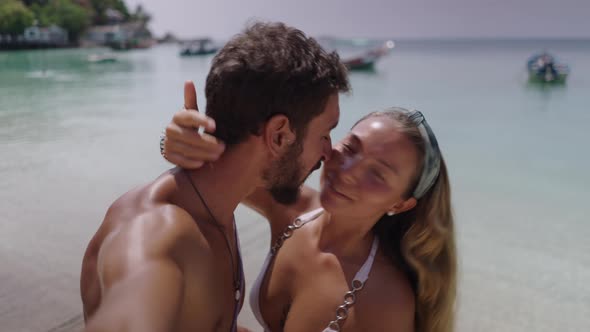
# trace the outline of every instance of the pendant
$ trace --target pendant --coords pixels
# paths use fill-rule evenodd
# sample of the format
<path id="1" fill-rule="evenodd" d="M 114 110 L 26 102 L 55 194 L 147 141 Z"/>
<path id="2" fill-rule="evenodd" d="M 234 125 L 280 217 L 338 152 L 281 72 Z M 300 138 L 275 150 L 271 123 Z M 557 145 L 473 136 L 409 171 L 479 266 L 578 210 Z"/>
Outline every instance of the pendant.
<path id="1" fill-rule="evenodd" d="M 240 289 L 236 289 L 235 294 L 235 300 L 238 301 L 240 300 L 241 296 L 241 294 Z"/>

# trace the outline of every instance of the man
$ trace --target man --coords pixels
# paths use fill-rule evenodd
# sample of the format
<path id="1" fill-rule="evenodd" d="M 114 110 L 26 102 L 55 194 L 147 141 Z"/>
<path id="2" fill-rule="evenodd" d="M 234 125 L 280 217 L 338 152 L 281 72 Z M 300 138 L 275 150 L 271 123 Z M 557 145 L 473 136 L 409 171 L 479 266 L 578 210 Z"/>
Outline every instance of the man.
<path id="1" fill-rule="evenodd" d="M 186 144 L 217 145 L 217 138 L 226 144 L 225 152 L 219 151 L 208 157 L 216 162 L 192 171 L 172 169 L 152 182 L 124 194 L 109 209 L 102 224 L 88 246 L 82 265 L 81 290 L 87 331 L 235 331 L 236 318 L 243 302 L 243 276 L 233 213 L 238 203 L 258 188 L 266 188 L 277 201 L 287 204 L 296 200 L 299 186 L 331 151 L 330 132 L 339 119 L 338 94 L 349 89 L 346 71 L 335 54 L 328 54 L 312 39 L 307 37 L 300 31 L 281 24 L 256 23 L 232 39 L 215 57 L 206 82 L 207 113 L 216 123 L 200 117 L 208 133 Z M 193 84 L 188 82 L 185 86 L 185 109 L 196 109 L 196 96 Z M 170 127 L 167 132 L 170 136 L 174 131 Z"/>

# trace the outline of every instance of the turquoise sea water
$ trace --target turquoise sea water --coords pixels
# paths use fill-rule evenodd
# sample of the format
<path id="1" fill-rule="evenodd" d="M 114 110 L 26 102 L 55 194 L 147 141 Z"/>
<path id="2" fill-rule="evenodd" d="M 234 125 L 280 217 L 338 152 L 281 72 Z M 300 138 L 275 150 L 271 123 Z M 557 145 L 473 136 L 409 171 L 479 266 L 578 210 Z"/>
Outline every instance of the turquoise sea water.
<path id="1" fill-rule="evenodd" d="M 378 63 L 375 73 L 351 73 L 352 95 L 341 97 L 341 123 L 332 136 L 339 140 L 356 120 L 368 112 L 390 106 L 412 107 L 423 111 L 437 135 L 451 174 L 461 265 L 458 331 L 581 331 L 590 326 L 590 209 L 588 205 L 590 178 L 590 41 L 399 41 L 391 54 Z M 158 154 L 158 134 L 182 103 L 183 82 L 189 78 L 197 84 L 200 105 L 204 108 L 203 87 L 211 58 L 180 58 L 175 46 L 160 46 L 149 50 L 118 53 L 119 61 L 111 64 L 89 64 L 86 56 L 107 50 L 73 49 L 0 53 L 0 274 L 0 325 L 11 331 L 47 331 L 79 315 L 78 282 L 79 264 L 86 244 L 111 201 L 131 187 L 152 179 L 168 167 Z M 547 49 L 572 68 L 571 75 L 564 86 L 528 85 L 524 66 L 529 55 Z M 240 229 L 245 248 L 255 247 L 252 226 L 264 235 L 264 227 L 241 224 Z M 246 324 L 253 324 L 247 313 L 243 314 Z M 308 182 L 318 183 L 316 174 Z M 241 216 L 251 218 L 242 209 Z"/>

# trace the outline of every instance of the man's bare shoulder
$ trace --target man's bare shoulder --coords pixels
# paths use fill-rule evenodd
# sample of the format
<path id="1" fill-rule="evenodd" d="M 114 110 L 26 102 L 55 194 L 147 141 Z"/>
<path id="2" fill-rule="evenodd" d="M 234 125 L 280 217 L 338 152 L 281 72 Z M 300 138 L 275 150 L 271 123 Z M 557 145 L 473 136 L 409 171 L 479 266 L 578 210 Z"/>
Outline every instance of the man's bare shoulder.
<path id="1" fill-rule="evenodd" d="M 188 212 L 177 206 L 170 204 L 163 204 L 149 209 L 129 220 L 118 224 L 105 238 L 100 247 L 98 255 L 98 270 L 103 280 L 103 285 L 107 286 L 110 280 L 116 280 L 133 268 L 148 260 L 158 260 L 162 259 L 174 261 L 181 269 L 188 252 L 192 259 L 197 259 L 199 255 L 208 254 L 210 247 L 206 238 L 198 225 Z"/>

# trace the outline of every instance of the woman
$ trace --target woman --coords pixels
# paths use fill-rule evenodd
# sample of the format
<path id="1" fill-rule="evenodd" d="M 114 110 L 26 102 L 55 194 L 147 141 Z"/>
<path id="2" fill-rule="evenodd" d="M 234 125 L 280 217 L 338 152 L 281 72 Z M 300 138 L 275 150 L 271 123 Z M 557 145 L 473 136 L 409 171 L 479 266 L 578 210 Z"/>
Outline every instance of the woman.
<path id="1" fill-rule="evenodd" d="M 260 212 L 271 222 L 272 248 L 251 293 L 251 308 L 266 331 L 400 331 L 447 332 L 453 329 L 456 282 L 456 256 L 448 174 L 434 135 L 421 113 L 394 107 L 383 112 L 371 113 L 357 122 L 346 137 L 334 148 L 332 157 L 325 162 L 321 177 L 321 192 L 305 186 L 296 204 L 286 206 L 273 201 L 269 194 L 261 190 L 251 195 L 245 203 Z M 189 166 L 187 159 L 179 160 L 176 156 L 200 155 L 183 143 L 195 136 L 185 129 L 182 139 L 177 134 L 166 141 L 166 148 L 177 153 L 166 157 L 180 166 Z"/>

